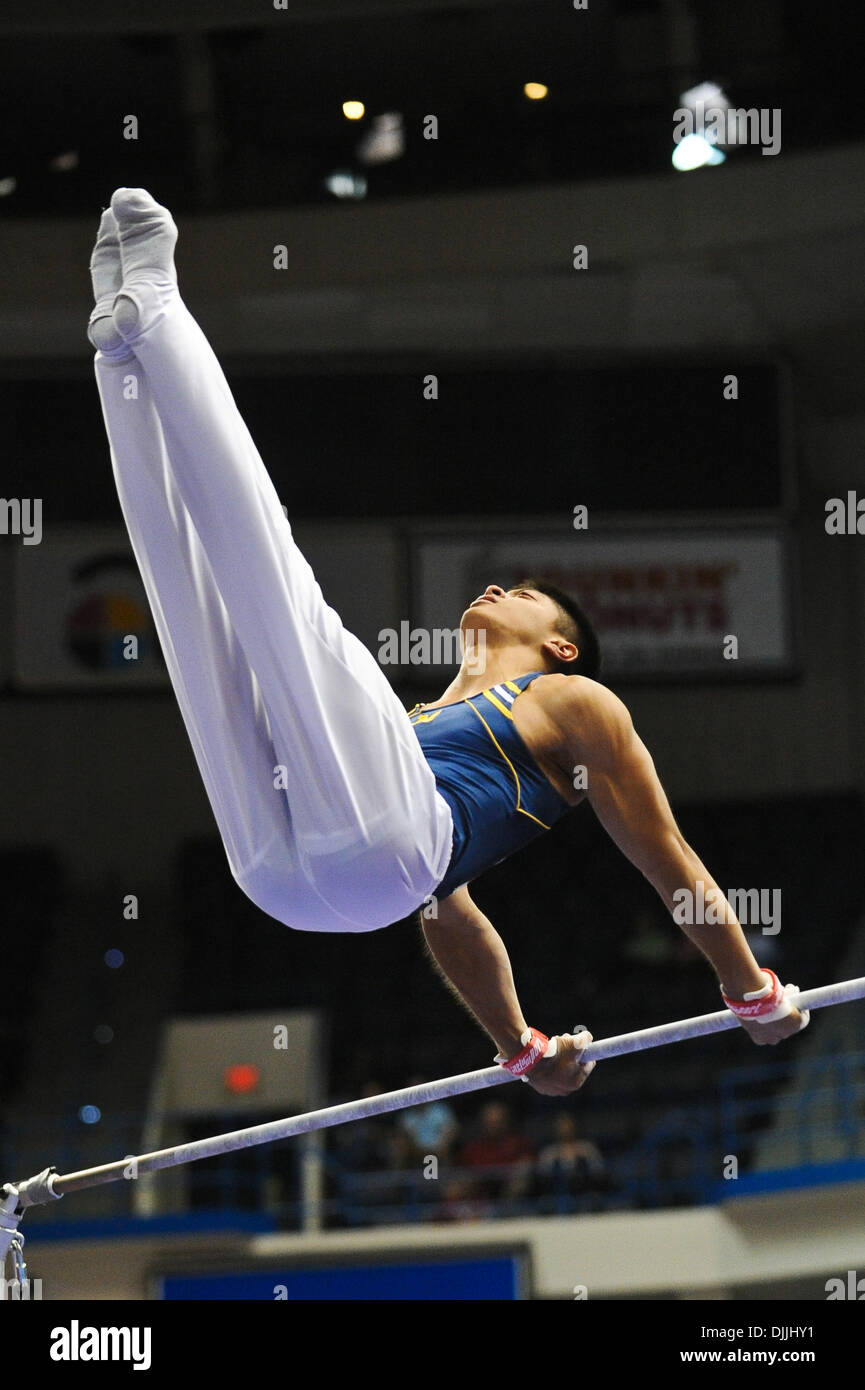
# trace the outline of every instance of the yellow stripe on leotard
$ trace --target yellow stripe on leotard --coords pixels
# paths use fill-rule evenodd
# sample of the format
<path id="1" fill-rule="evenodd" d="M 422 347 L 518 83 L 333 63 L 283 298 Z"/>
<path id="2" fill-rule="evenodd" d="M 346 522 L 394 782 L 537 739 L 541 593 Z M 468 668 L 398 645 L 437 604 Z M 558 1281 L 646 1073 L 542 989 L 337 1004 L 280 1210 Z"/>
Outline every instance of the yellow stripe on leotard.
<path id="1" fill-rule="evenodd" d="M 513 719 L 511 712 L 490 690 L 482 691 L 482 695 L 486 698 L 509 720 Z"/>
<path id="2" fill-rule="evenodd" d="M 517 792 L 516 810 L 534 821 L 545 829 L 552 828 L 520 806 L 521 794 L 521 788 L 519 778 L 514 766 L 501 747 L 488 723 L 478 709 L 472 704 L 470 699 L 465 702 L 471 708 L 484 725 L 494 745 L 508 766 L 515 780 Z M 501 705 L 499 701 L 493 697 L 492 702 L 505 713 L 512 717 Z M 489 692 L 482 692 L 489 698 Z"/>

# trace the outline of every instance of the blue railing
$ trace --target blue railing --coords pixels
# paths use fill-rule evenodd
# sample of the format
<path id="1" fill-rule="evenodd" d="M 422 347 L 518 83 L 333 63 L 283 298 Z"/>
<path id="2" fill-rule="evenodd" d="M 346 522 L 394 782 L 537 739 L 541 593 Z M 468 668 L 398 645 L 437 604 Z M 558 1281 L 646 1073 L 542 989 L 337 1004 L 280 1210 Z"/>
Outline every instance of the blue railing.
<path id="1" fill-rule="evenodd" d="M 803 1063 L 777 1061 L 736 1069 L 722 1075 L 718 1085 L 725 1152 L 740 1153 L 753 1147 L 755 1133 L 764 1131 L 767 1122 L 771 1122 L 776 1144 L 783 1142 L 790 1155 L 788 1166 L 818 1162 L 824 1156 L 828 1139 L 834 1140 L 833 1148 L 842 1150 L 837 1157 L 856 1158 L 865 1153 L 865 1051 L 824 1053 Z M 778 1101 L 788 1086 L 793 1088 L 789 1101 Z M 832 1112 L 828 1130 L 826 1120 L 827 1108 Z"/>

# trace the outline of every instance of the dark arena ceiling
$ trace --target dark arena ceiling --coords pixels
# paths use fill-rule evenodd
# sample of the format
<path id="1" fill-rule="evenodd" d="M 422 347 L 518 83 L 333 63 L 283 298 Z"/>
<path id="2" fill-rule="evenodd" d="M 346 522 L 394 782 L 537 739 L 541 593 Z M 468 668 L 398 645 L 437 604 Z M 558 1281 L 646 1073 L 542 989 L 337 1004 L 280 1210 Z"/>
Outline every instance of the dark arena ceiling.
<path id="1" fill-rule="evenodd" d="M 682 90 L 707 79 L 722 86 L 733 106 L 781 109 L 785 151 L 855 141 L 865 130 L 854 35 L 858 8 L 849 0 L 825 4 L 771 0 L 591 0 L 583 11 L 570 0 L 432 3 L 427 0 L 209 0 L 161 0 L 120 5 L 102 0 L 71 6 L 55 1 L 5 0 L 0 18 L 0 218 L 88 213 L 118 183 L 158 186 L 161 197 L 179 209 L 233 209 L 334 201 L 326 180 L 335 172 L 363 178 L 363 196 L 374 199 L 669 171 L 672 116 Z M 405 145 L 399 158 L 365 165 L 357 148 L 377 115 L 399 116 Z M 342 102 L 360 99 L 367 109 L 361 122 L 345 120 Z M 522 90 L 526 81 L 546 84 L 547 99 L 529 101 Z M 758 147 L 737 148 L 735 160 L 761 159 Z M 438 139 L 424 138 L 424 117 L 438 120 Z M 128 138 L 128 116 L 136 117 L 135 139 Z"/>

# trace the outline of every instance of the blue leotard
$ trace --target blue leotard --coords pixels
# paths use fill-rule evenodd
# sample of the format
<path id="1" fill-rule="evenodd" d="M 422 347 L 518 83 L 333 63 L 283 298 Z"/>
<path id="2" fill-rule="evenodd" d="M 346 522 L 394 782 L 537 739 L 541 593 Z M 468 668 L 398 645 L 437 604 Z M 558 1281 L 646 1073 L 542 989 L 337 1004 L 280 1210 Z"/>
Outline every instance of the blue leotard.
<path id="1" fill-rule="evenodd" d="M 454 825 L 453 849 L 447 872 L 435 891 L 437 897 L 445 897 L 548 830 L 571 807 L 545 776 L 517 731 L 511 710 L 517 696 L 544 672 L 538 671 L 499 683 L 473 697 L 425 712 L 419 704 L 407 713 L 436 780 L 437 788 L 450 807 Z"/>

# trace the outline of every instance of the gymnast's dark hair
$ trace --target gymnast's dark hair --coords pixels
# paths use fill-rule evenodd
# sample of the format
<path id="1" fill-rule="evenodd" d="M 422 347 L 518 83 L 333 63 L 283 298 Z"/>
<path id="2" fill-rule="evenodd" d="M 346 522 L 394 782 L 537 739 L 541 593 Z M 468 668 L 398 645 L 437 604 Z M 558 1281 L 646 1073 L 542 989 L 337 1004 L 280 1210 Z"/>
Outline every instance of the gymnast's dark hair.
<path id="1" fill-rule="evenodd" d="M 548 581 L 540 579 L 530 578 L 520 580 L 520 587 L 531 589 L 548 597 L 557 605 L 560 617 L 557 632 L 578 647 L 579 654 L 576 661 L 554 663 L 554 671 L 565 674 L 579 674 L 595 680 L 599 680 L 602 663 L 602 658 L 599 641 L 591 622 L 579 603 L 572 596 Z"/>

